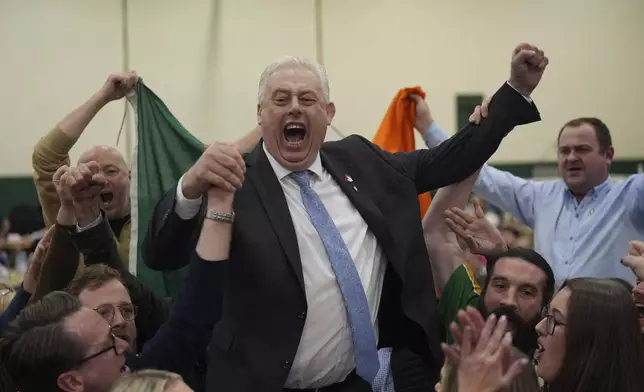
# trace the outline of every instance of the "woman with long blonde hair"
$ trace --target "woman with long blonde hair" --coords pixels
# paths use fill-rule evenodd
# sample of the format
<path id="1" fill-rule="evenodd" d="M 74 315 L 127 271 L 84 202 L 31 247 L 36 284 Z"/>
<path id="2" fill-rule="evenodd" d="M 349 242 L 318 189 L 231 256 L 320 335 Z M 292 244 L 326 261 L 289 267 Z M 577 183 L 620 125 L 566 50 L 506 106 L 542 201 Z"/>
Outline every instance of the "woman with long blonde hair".
<path id="1" fill-rule="evenodd" d="M 144 370 L 129 375 L 122 378 L 113 386 L 111 392 L 193 392 L 193 390 L 184 383 L 181 377 L 177 374 L 165 371 L 155 370 Z"/>

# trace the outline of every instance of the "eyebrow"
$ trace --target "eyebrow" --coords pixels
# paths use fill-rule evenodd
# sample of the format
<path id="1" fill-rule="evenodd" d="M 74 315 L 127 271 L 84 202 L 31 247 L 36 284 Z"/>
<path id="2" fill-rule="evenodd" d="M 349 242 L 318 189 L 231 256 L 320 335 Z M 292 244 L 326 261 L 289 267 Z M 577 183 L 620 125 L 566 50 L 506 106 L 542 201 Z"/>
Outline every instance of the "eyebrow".
<path id="1" fill-rule="evenodd" d="M 562 318 L 561 322 L 565 321 L 565 317 L 561 311 L 559 309 L 555 308 L 550 308 L 550 310 L 553 315 L 557 315 L 561 318 Z"/>

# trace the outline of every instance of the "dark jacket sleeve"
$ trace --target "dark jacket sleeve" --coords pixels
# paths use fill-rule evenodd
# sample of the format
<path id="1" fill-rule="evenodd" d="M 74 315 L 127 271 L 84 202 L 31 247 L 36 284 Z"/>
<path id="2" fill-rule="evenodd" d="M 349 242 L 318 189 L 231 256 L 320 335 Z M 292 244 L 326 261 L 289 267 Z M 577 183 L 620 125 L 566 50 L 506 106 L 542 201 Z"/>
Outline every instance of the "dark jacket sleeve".
<path id="1" fill-rule="evenodd" d="M 75 226 L 62 226 L 56 223 L 52 237 L 52 241 L 49 249 L 44 257 L 39 277 L 38 287 L 31 299 L 32 302 L 37 301 L 52 291 L 65 290 L 68 285 L 74 277 L 78 269 L 80 261 L 80 256 L 78 250 L 71 238 L 71 231 L 75 231 Z"/>
<path id="2" fill-rule="evenodd" d="M 31 298 L 31 294 L 24 290 L 22 284 L 17 290 L 12 300 L 4 311 L 0 315 L 0 337 L 11 321 L 13 321 L 16 317 L 28 303 L 30 298 Z"/>
<path id="3" fill-rule="evenodd" d="M 136 321 L 138 342 L 141 347 L 154 336 L 159 328 L 166 320 L 169 314 L 170 302 L 158 296 L 135 276 L 130 273 L 121 259 L 118 250 L 117 243 L 108 221 L 103 217 L 100 224 L 87 230 L 72 234 L 72 239 L 84 257 L 86 265 L 104 264 L 119 271 L 134 305 L 138 307 Z"/>
<path id="4" fill-rule="evenodd" d="M 537 107 L 505 82 L 502 87 L 495 93 L 489 105 L 488 117 L 482 120 L 479 125 L 469 124 L 452 137 L 433 149 L 391 154 L 382 152 L 378 147 L 370 143 L 380 153 L 399 171 L 415 182 L 416 187 L 419 194 L 443 187 L 464 180 L 481 167 L 496 151 L 504 137 L 516 126 L 535 122 L 541 120 Z"/>
<path id="5" fill-rule="evenodd" d="M 203 208 L 194 218 L 187 220 L 182 219 L 174 212 L 176 200 L 176 185 L 170 189 L 156 205 L 149 223 L 142 250 L 144 262 L 149 268 L 159 271 L 174 271 L 187 265 L 196 246 L 203 217 Z"/>
<path id="6" fill-rule="evenodd" d="M 222 313 L 223 299 L 228 272 L 228 261 L 208 261 L 201 259 L 194 250 L 189 267 L 188 274 L 182 284 L 179 294 L 168 319 L 161 327 L 154 338 L 147 343 L 140 354 L 134 357 L 128 357 L 127 365 L 133 370 L 154 369 L 171 371 L 183 375 L 191 373 L 196 362 L 205 355 L 206 348 L 210 341 L 215 323 L 221 319 Z"/>

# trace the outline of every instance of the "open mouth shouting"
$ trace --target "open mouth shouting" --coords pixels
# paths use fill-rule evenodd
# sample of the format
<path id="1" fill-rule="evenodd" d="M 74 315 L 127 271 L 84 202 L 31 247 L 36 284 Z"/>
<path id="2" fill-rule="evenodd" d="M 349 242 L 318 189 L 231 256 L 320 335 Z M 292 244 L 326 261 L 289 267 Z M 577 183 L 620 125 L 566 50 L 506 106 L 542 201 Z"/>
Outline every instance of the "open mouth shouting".
<path id="1" fill-rule="evenodd" d="M 112 202 L 114 198 L 114 194 L 112 191 L 108 190 L 103 190 L 100 195 L 101 200 L 102 202 L 102 206 L 105 207 L 109 206 L 111 202 Z"/>
<path id="2" fill-rule="evenodd" d="M 307 138 L 307 131 L 306 127 L 303 123 L 299 122 L 288 122 L 284 127 L 283 131 L 283 135 L 286 142 L 286 146 L 290 149 L 297 150 L 302 147 L 304 143 Z"/>

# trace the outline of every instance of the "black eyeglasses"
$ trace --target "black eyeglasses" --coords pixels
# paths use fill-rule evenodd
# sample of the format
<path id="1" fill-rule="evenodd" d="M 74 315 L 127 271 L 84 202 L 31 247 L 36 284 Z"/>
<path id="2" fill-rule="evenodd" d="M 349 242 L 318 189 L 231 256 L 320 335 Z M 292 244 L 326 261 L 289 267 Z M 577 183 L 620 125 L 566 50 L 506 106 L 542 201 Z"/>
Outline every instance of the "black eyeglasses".
<path id="1" fill-rule="evenodd" d="M 103 304 L 94 309 L 97 312 L 112 326 L 113 324 L 117 308 L 124 320 L 131 321 L 135 319 L 137 311 L 137 307 L 132 304 L 121 304 L 116 306 L 112 304 Z"/>
<path id="2" fill-rule="evenodd" d="M 86 357 L 80 361 L 79 365 L 81 365 L 86 362 L 97 357 L 110 351 L 111 350 L 115 351 L 114 352 L 117 356 L 122 354 L 123 353 L 119 353 L 116 344 L 116 336 L 112 333 L 110 332 L 111 345 L 100 351 Z"/>
<path id="3" fill-rule="evenodd" d="M 545 326 L 546 333 L 549 335 L 553 335 L 556 327 L 559 326 L 566 326 L 566 324 L 558 321 L 554 318 L 554 315 L 547 313 L 545 313 L 543 317 L 544 317 L 545 321 L 546 321 Z"/>

